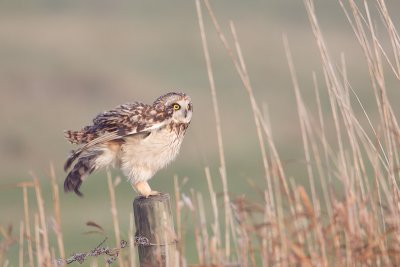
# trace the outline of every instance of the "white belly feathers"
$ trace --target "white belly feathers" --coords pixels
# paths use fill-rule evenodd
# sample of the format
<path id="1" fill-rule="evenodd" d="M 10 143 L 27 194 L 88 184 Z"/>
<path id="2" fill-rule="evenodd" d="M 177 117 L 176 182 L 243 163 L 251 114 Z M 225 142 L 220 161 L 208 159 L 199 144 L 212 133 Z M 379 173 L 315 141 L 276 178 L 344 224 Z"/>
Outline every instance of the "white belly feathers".
<path id="1" fill-rule="evenodd" d="M 122 146 L 117 160 L 120 164 L 121 169 L 130 182 L 135 183 L 149 180 L 157 171 L 167 165 L 177 157 L 184 135 L 183 133 L 178 134 L 174 131 L 172 131 L 166 127 L 152 132 L 146 137 L 133 135 L 133 136 L 124 138 L 125 142 Z"/>

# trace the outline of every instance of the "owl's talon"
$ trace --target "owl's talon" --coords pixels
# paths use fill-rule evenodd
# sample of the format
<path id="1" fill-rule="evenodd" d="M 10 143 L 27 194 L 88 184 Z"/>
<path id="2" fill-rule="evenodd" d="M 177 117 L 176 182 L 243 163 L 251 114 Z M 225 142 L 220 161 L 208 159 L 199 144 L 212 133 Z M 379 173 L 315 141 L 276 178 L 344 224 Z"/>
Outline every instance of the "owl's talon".
<path id="1" fill-rule="evenodd" d="M 146 196 L 144 197 L 148 198 L 150 196 L 156 196 L 161 194 L 161 192 L 156 191 L 152 191 Z"/>
<path id="2" fill-rule="evenodd" d="M 156 191 L 153 191 L 149 192 L 147 195 L 147 193 L 142 195 L 142 197 L 147 198 L 151 197 L 152 196 L 157 196 L 161 194 L 161 192 Z"/>
<path id="3" fill-rule="evenodd" d="M 133 185 L 133 186 L 139 194 L 146 198 L 147 198 L 150 196 L 155 196 L 161 194 L 160 192 L 151 190 L 151 189 L 148 183 L 146 182 L 139 182 Z"/>

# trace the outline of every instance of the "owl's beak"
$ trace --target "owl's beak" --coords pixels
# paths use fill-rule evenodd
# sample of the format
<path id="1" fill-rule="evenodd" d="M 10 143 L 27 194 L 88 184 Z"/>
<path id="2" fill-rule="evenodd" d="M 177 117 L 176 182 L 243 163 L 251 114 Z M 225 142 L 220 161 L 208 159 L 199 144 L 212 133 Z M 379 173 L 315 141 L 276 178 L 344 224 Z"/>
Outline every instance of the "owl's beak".
<path id="1" fill-rule="evenodd" d="M 188 110 L 186 108 L 184 111 L 184 117 L 187 118 Z"/>

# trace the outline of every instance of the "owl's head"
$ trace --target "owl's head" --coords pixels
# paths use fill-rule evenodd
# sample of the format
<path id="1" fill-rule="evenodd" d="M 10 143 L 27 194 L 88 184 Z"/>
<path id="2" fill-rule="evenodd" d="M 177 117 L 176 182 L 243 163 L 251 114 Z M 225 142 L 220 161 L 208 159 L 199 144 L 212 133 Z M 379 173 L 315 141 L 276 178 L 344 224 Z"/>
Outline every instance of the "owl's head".
<path id="1" fill-rule="evenodd" d="M 193 107 L 190 97 L 184 93 L 170 92 L 160 97 L 155 101 L 154 101 L 153 105 L 164 110 L 169 114 L 172 114 L 172 121 L 179 123 L 190 123 L 192 117 Z"/>

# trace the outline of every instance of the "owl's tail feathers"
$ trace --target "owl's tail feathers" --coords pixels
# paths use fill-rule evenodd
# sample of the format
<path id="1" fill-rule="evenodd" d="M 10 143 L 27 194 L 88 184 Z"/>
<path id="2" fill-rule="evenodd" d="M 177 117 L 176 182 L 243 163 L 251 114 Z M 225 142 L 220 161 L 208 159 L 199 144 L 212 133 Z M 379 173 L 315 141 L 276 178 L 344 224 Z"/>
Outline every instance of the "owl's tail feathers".
<path id="1" fill-rule="evenodd" d="M 74 150 L 72 150 L 71 153 L 66 161 L 64 165 L 64 171 L 67 171 L 71 166 L 74 161 L 79 157 L 80 153 L 78 153 Z"/>
<path id="2" fill-rule="evenodd" d="M 74 192 L 79 196 L 83 196 L 83 195 L 79 190 L 80 187 L 84 179 L 89 175 L 96 169 L 95 160 L 97 156 L 98 155 L 89 155 L 91 156 L 87 156 L 79 158 L 78 162 L 74 165 L 73 169 L 69 172 L 65 180 L 64 185 L 64 190 L 65 192 L 69 192 L 73 191 Z"/>

